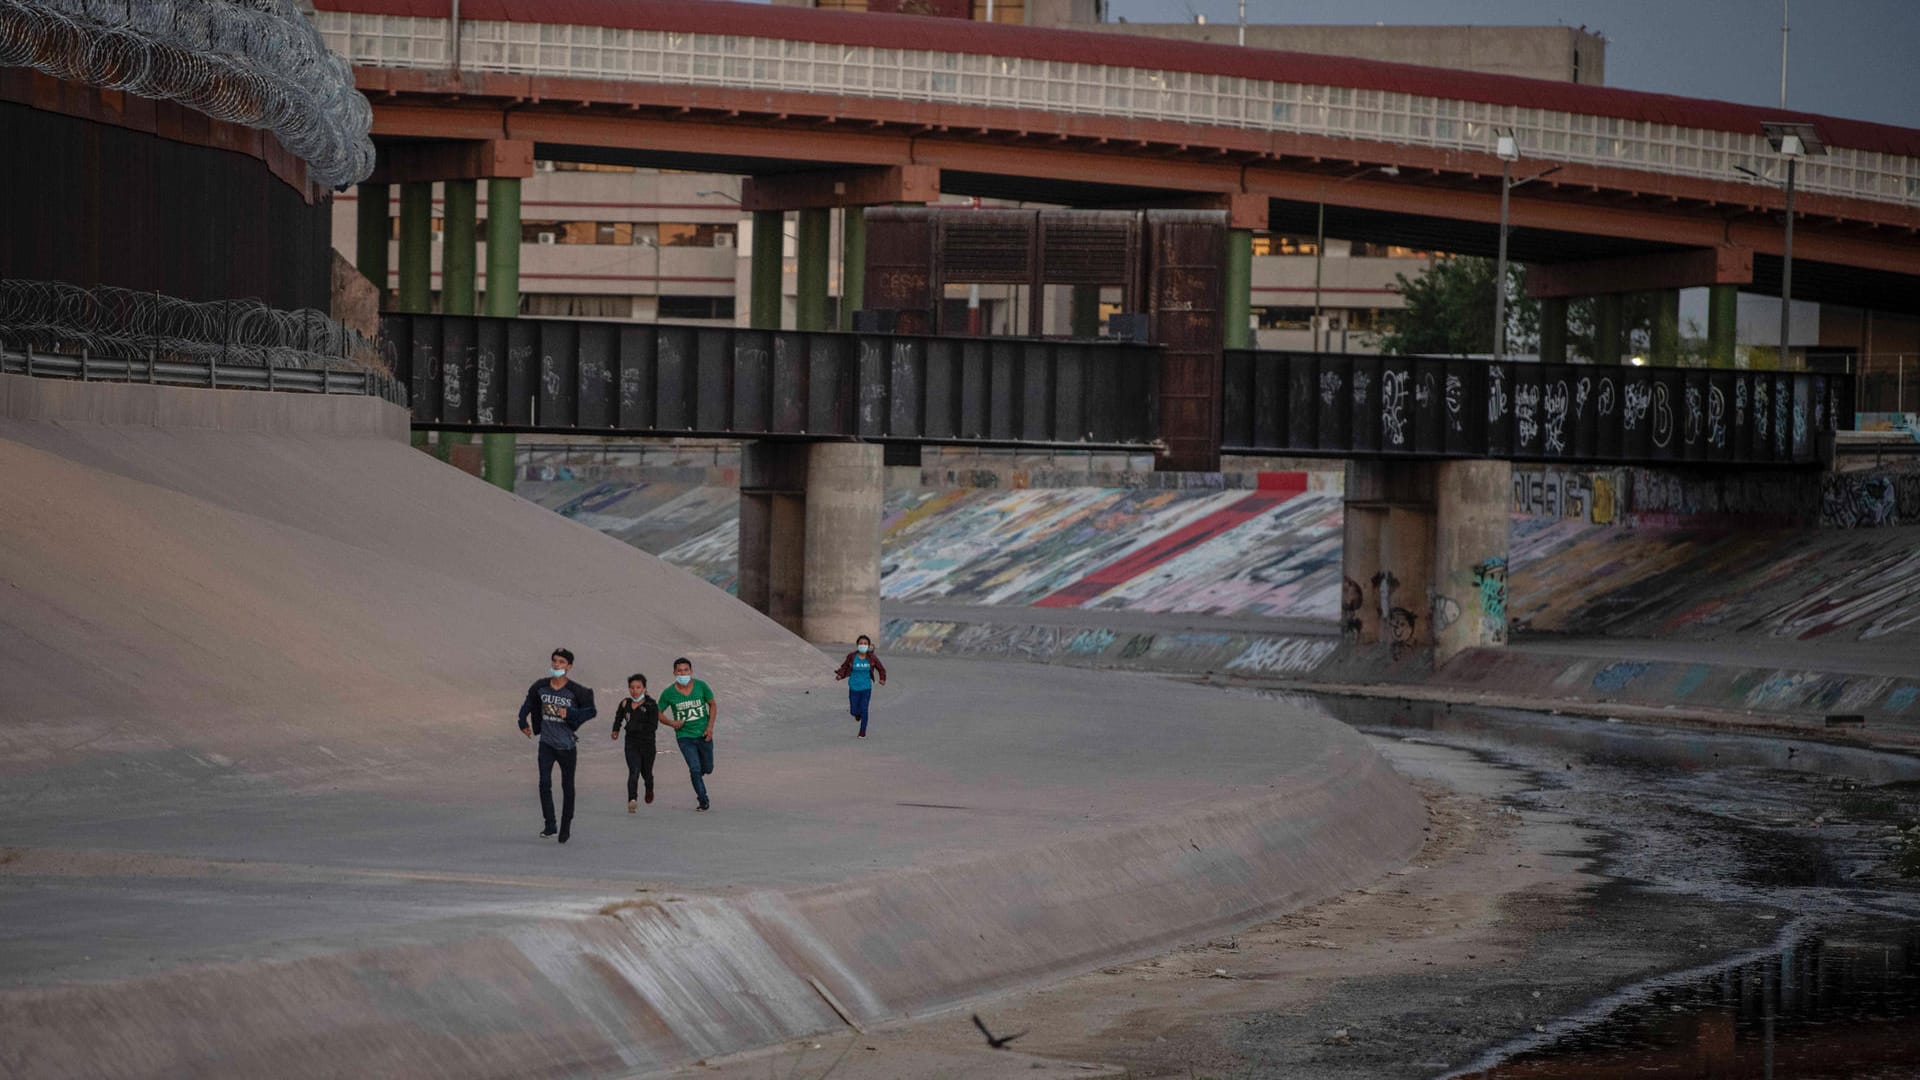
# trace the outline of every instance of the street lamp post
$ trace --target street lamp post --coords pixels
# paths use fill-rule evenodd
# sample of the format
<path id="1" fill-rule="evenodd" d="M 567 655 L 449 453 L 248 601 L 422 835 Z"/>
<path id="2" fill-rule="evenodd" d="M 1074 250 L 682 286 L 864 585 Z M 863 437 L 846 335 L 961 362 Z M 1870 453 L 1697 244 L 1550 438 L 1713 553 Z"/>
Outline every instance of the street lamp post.
<path id="1" fill-rule="evenodd" d="M 1762 122 L 1763 131 L 1771 147 L 1786 158 L 1787 166 L 1784 187 L 1785 222 L 1784 226 L 1778 363 L 1783 368 L 1787 366 L 1790 346 L 1795 198 L 1798 160 L 1802 157 L 1824 155 L 1825 147 L 1810 123 L 1784 122 Z M 1766 179 L 1754 169 L 1736 165 L 1735 169 L 1755 179 Z"/>
<path id="2" fill-rule="evenodd" d="M 1497 137 L 1496 154 L 1502 161 L 1501 194 L 1496 268 L 1494 330 L 1494 360 L 1505 360 L 1507 340 L 1507 278 L 1510 194 L 1513 189 L 1543 178 L 1560 170 L 1561 166 L 1555 165 L 1531 176 L 1515 181 L 1512 177 L 1512 163 L 1520 158 L 1516 136 L 1511 131 Z"/>
<path id="3" fill-rule="evenodd" d="M 1506 348 L 1506 312 L 1509 205 L 1512 186 L 1512 164 L 1519 156 L 1516 137 L 1510 134 L 1497 137 L 1496 152 L 1502 163 L 1501 197 L 1495 285 L 1494 346 L 1494 358 L 1496 362 L 1504 360 Z"/>
<path id="4" fill-rule="evenodd" d="M 1312 323 L 1313 344 L 1315 353 L 1323 351 L 1322 302 L 1322 290 L 1325 237 L 1324 229 L 1325 207 L 1325 188 L 1318 202 L 1315 243 L 1314 296 Z M 1341 178 L 1328 187 L 1335 187 L 1374 173 L 1389 176 L 1398 176 L 1400 170 L 1396 165 L 1370 167 Z"/>

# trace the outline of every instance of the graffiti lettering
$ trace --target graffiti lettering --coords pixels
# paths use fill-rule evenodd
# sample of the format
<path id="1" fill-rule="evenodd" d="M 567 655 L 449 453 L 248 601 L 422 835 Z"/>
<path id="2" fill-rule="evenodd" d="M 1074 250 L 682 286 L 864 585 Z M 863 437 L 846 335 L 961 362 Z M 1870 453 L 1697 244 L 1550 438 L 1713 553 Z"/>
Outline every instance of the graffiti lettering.
<path id="1" fill-rule="evenodd" d="M 1727 444 L 1727 430 L 1725 420 L 1726 407 L 1725 394 L 1721 387 L 1715 386 L 1710 389 L 1708 408 L 1708 427 L 1710 443 L 1717 449 L 1724 449 Z"/>
<path id="2" fill-rule="evenodd" d="M 1613 415 L 1615 403 L 1615 396 L 1614 379 L 1610 376 L 1601 377 L 1596 407 L 1598 416 L 1604 419 Z"/>
<path id="3" fill-rule="evenodd" d="M 1326 371 L 1321 373 L 1320 380 L 1320 396 L 1324 405 L 1329 408 L 1333 407 L 1341 392 L 1343 382 L 1339 373 L 1334 371 Z"/>
<path id="4" fill-rule="evenodd" d="M 1695 386 L 1687 386 L 1684 392 L 1686 415 L 1683 439 L 1686 446 L 1698 445 L 1704 427 L 1704 414 L 1700 390 Z"/>
<path id="5" fill-rule="evenodd" d="M 1537 413 L 1540 397 L 1540 387 L 1533 385 L 1520 385 L 1515 389 L 1514 404 L 1518 438 L 1522 447 L 1531 446 L 1538 437 Z"/>
<path id="6" fill-rule="evenodd" d="M 1628 433 L 1637 430 L 1649 409 L 1651 401 L 1651 393 L 1648 383 L 1641 381 L 1626 383 L 1625 390 L 1623 421 L 1624 428 Z"/>
<path id="7" fill-rule="evenodd" d="M 1508 401 L 1505 386 L 1503 369 L 1496 367 L 1488 368 L 1489 377 L 1488 384 L 1487 419 L 1491 423 L 1498 423 L 1507 413 Z M 1449 376 L 1450 389 L 1454 380 L 1454 376 Z"/>
<path id="8" fill-rule="evenodd" d="M 1669 446 L 1674 432 L 1674 420 L 1668 387 L 1663 383 L 1655 383 L 1653 389 L 1652 430 L 1653 443 L 1658 447 L 1664 448 Z"/>
<path id="9" fill-rule="evenodd" d="M 1543 400 L 1544 414 L 1545 449 L 1552 453 L 1562 453 L 1566 450 L 1565 431 L 1569 405 L 1569 389 L 1566 381 L 1559 381 L 1546 388 Z"/>
<path id="10" fill-rule="evenodd" d="M 1445 378 L 1444 389 L 1446 410 L 1450 427 L 1456 433 L 1463 432 L 1463 404 L 1464 390 L 1461 377 L 1449 373 Z"/>
<path id="11" fill-rule="evenodd" d="M 1381 387 L 1381 414 L 1384 432 L 1392 446 L 1404 446 L 1406 438 L 1406 418 L 1404 414 L 1406 386 L 1411 374 L 1408 370 L 1388 370 L 1383 375 Z"/>

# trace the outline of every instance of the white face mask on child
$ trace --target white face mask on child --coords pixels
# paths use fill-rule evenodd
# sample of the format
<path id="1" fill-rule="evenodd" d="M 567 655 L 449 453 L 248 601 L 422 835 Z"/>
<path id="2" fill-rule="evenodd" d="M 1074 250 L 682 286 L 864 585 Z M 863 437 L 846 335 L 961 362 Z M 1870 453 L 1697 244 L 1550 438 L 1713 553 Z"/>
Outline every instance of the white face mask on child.
<path id="1" fill-rule="evenodd" d="M 860 644 L 856 646 L 856 651 L 861 654 L 865 654 L 869 651 L 870 646 L 866 644 Z"/>

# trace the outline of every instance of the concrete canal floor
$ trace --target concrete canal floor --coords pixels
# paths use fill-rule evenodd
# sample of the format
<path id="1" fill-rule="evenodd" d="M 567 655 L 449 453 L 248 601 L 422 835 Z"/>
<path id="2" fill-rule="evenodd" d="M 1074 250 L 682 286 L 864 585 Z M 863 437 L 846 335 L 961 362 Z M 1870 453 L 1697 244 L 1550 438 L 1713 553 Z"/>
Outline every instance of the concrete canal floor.
<path id="1" fill-rule="evenodd" d="M 1260 925 L 995 1001 L 877 1030 L 810 1039 L 673 1073 L 677 1077 L 1140 1077 L 1753 1076 L 1920 1077 L 1920 879 L 1920 866 L 1920 760 L 1845 746 L 1684 732 L 1535 715 L 1333 700 L 1327 711 L 1361 727 L 1427 800 L 1429 821 L 1420 855 L 1374 883 Z M 1002 1050 L 989 1049 L 971 1020 L 976 1013 L 996 1035 L 1026 1032 Z"/>

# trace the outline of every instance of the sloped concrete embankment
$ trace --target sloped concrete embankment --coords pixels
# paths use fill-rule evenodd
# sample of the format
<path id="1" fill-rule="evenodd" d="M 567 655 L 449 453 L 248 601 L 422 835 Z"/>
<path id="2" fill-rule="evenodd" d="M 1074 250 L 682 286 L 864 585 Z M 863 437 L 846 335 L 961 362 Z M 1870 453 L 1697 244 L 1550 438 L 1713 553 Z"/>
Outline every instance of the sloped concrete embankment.
<path id="1" fill-rule="evenodd" d="M 0 993 L 0 1067 L 10 1075 L 43 1077 L 400 1075 L 446 1077 L 609 1074 L 643 1071 L 819 1032 L 920 1013 L 1164 948 L 1293 908 L 1377 878 L 1417 851 L 1426 814 L 1418 799 L 1356 735 L 1343 731 L 1288 748 L 1300 755 L 1270 792 L 1124 829 L 1097 831 L 1022 850 L 964 858 L 813 889 L 728 895 L 657 893 L 636 902 L 579 901 L 571 918 L 531 917 L 516 929 L 440 942 L 287 960 L 190 968 L 157 977 Z"/>
<path id="2" fill-rule="evenodd" d="M 511 707 L 552 645 L 576 649 L 583 681 L 605 687 L 685 652 L 727 693 L 725 724 L 740 746 L 775 744 L 794 692 L 828 686 L 821 654 L 694 578 L 407 449 L 404 414 L 374 401 L 4 379 L 0 384 L 0 747 L 0 867 L 8 956 L 51 959 L 52 976 L 12 966 L 0 995 L 0 1074 L 42 1077 L 407 1075 L 460 1077 L 629 1073 L 835 1027 L 937 1008 L 1247 922 L 1370 880 L 1413 854 L 1425 816 L 1418 800 L 1356 734 L 1325 720 L 1293 727 L 1256 784 L 1110 819 L 1077 821 L 1070 806 L 1044 831 L 982 819 L 992 839 L 874 870 L 858 844 L 839 868 L 807 867 L 810 885 L 754 885 L 737 857 L 693 886 L 634 892 L 614 847 L 536 847 L 529 828 L 510 844 L 489 817 L 504 792 L 529 805 L 525 746 L 511 730 Z M 383 905 L 340 915 L 322 903 L 344 877 L 386 883 Z M 1039 744 L 1086 770 L 1101 746 Z M 681 828 L 665 830 L 682 855 L 704 852 Z M 432 916 L 401 918 L 410 887 Z M 772 787 L 789 764 L 764 763 Z"/>

